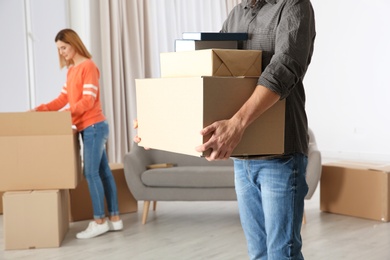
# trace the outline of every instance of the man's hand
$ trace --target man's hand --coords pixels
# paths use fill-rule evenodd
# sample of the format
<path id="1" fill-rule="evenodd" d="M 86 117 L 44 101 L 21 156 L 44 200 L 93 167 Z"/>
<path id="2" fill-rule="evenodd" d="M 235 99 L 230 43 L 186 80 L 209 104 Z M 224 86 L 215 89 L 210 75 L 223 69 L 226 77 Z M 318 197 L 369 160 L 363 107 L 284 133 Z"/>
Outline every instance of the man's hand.
<path id="1" fill-rule="evenodd" d="M 210 155 L 205 157 L 208 161 L 228 159 L 231 155 L 233 151 L 240 142 L 244 132 L 245 128 L 243 128 L 241 124 L 233 118 L 228 120 L 217 121 L 201 130 L 201 135 L 206 136 L 211 135 L 210 139 L 206 142 L 200 146 L 196 147 L 196 151 L 201 152 L 211 149 Z"/>
<path id="2" fill-rule="evenodd" d="M 133 140 L 135 143 L 139 143 L 141 140 L 141 139 L 137 134 L 133 139 Z M 137 120 L 133 120 L 133 128 L 136 129 L 138 128 L 138 122 Z"/>
<path id="3" fill-rule="evenodd" d="M 138 144 L 140 141 L 141 143 L 141 139 L 137 134 L 133 139 L 134 142 Z M 138 121 L 137 119 L 133 121 L 133 128 L 136 129 L 138 128 Z M 145 150 L 149 150 L 151 148 L 145 147 L 144 148 Z"/>

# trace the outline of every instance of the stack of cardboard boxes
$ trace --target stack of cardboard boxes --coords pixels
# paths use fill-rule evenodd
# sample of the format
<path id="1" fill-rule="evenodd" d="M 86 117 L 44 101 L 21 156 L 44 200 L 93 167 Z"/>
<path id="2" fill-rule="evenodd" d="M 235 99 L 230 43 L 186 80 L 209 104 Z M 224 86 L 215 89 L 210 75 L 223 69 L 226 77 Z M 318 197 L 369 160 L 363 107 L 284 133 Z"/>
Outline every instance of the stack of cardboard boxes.
<path id="1" fill-rule="evenodd" d="M 230 118 L 244 103 L 252 94 L 257 84 L 258 78 L 261 73 L 261 62 L 262 52 L 254 50 L 220 49 L 206 49 L 202 50 L 160 53 L 160 60 L 161 78 L 137 79 L 136 84 L 138 128 L 138 135 L 142 137 L 140 146 L 197 156 L 206 156 L 209 151 L 199 153 L 195 151 L 195 147 L 205 142 L 210 136 L 200 136 L 200 130 L 215 121 Z M 284 137 L 285 101 L 280 101 L 255 121 L 246 131 L 240 143 L 232 153 L 236 156 L 275 154 L 280 154 L 284 152 Z"/>
<path id="2" fill-rule="evenodd" d="M 90 197 L 86 180 L 82 178 L 82 167 L 78 135 L 72 131 L 71 117 L 69 112 L 45 112 L 33 113 L 23 112 L 21 113 L 0 113 L 0 155 L 2 159 L 0 163 L 0 188 L 2 199 L 0 204 L 3 215 L 5 249 L 22 249 L 56 247 L 60 246 L 69 228 L 69 221 L 91 219 L 93 215 Z M 127 186 L 124 176 L 122 164 L 110 164 L 118 188 L 119 212 L 124 213 L 137 211 L 137 203 Z"/>
<path id="3" fill-rule="evenodd" d="M 5 192 L 2 197 L 3 205 L 3 217 L 5 249 L 21 249 L 51 247 L 59 247 L 69 227 L 69 195 L 67 190 L 76 188 L 82 177 L 78 140 L 72 129 L 70 112 L 53 112 L 31 113 L 23 113 L 0 113 L 0 155 L 1 159 L 0 164 L 0 190 Z"/>

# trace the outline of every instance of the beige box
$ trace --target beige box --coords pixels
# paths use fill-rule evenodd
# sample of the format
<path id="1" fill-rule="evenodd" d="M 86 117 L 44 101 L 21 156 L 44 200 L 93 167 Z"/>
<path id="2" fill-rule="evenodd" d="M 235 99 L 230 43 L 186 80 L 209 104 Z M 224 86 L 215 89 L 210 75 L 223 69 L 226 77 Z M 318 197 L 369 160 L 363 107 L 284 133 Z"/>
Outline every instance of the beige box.
<path id="1" fill-rule="evenodd" d="M 190 77 L 186 78 L 170 78 L 140 79 L 136 80 L 138 134 L 141 138 L 140 146 L 197 156 L 207 155 L 208 151 L 202 154 L 195 151 L 195 147 L 205 142 L 210 136 L 200 136 L 200 131 L 206 126 L 218 120 L 227 119 L 234 115 L 237 111 L 251 95 L 256 87 L 258 78 L 208 77 Z M 233 156 L 244 155 L 283 154 L 284 147 L 285 101 L 280 101 L 248 127 L 240 143 L 233 152 Z"/>
<path id="2" fill-rule="evenodd" d="M 389 177 L 390 169 L 390 165 L 375 163 L 363 163 L 347 161 L 324 164 L 322 170 L 322 174 L 320 184 L 320 207 L 321 211 L 375 220 L 386 222 L 390 221 L 390 182 Z"/>
<path id="3" fill-rule="evenodd" d="M 0 113 L 0 181 L 0 191 L 6 191 L 48 189 L 72 189 L 76 187 L 82 176 L 81 169 L 81 162 L 79 145 L 77 135 L 73 134 L 70 112 L 21 112 L 19 113 Z"/>
<path id="4" fill-rule="evenodd" d="M 22 249 L 49 248 L 60 246 L 69 228 L 68 203 L 68 194 L 66 190 L 42 190 L 40 191 L 27 191 L 5 192 L 3 196 L 4 213 L 3 218 L 5 250 Z"/>
<path id="5" fill-rule="evenodd" d="M 262 67 L 262 52 L 258 50 L 240 50 L 218 49 L 205 49 L 207 50 L 202 50 L 179 52 L 160 53 L 160 63 L 161 77 L 185 77 L 208 76 L 249 76 L 260 77 Z"/>
<path id="6" fill-rule="evenodd" d="M 94 218 L 93 217 L 93 210 L 87 180 L 83 179 L 76 189 L 69 191 L 70 197 L 70 221 L 72 222 L 90 219 Z M 138 204 L 128 187 L 124 174 L 123 164 L 117 163 L 111 163 L 110 167 L 117 186 L 118 202 L 119 210 L 120 214 L 127 213 L 137 212 L 138 208 Z M 106 214 L 108 215 L 107 205 L 105 205 Z"/>

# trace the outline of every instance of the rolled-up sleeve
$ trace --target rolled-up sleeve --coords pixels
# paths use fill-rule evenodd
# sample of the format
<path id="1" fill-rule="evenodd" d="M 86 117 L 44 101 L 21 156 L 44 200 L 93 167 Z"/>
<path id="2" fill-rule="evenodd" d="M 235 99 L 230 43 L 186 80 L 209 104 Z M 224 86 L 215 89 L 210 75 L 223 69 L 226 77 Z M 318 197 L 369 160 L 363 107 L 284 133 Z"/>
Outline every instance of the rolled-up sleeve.
<path id="1" fill-rule="evenodd" d="M 293 1 L 295 4 L 286 4 L 282 14 L 281 19 L 277 27 L 275 41 L 275 52 L 268 65 L 263 72 L 259 79 L 258 84 L 268 88 L 280 95 L 282 99 L 286 98 L 294 87 L 303 80 L 305 74 L 311 59 L 313 51 L 313 42 L 315 37 L 314 18 L 314 13 L 311 5 L 309 1 Z"/>

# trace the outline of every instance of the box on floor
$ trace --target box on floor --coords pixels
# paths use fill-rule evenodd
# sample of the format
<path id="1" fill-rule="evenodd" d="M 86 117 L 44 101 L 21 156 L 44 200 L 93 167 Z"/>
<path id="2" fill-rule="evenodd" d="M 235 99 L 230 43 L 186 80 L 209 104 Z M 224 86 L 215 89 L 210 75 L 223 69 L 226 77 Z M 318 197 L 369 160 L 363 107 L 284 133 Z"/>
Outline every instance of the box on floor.
<path id="1" fill-rule="evenodd" d="M 136 80 L 138 135 L 142 137 L 140 146 L 197 156 L 207 155 L 208 151 L 202 154 L 195 151 L 195 147 L 205 142 L 210 136 L 200 136 L 200 130 L 215 121 L 230 118 L 244 103 L 252 94 L 257 84 L 258 77 L 184 77 L 182 78 L 168 78 L 140 79 Z M 284 147 L 285 100 L 278 102 L 247 128 L 241 141 L 233 152 L 233 156 L 250 155 L 283 154 Z"/>
<path id="2" fill-rule="evenodd" d="M 75 190 L 69 190 L 70 198 L 69 202 L 70 204 L 70 222 L 85 220 L 93 218 L 93 209 L 87 182 L 84 178 Z M 116 183 L 117 189 L 119 210 L 120 214 L 127 213 L 136 212 L 138 209 L 138 204 L 128 187 L 126 180 L 124 175 L 123 164 L 115 163 L 111 163 L 110 167 Z M 108 214 L 107 207 L 105 204 L 106 215 Z"/>
<path id="3" fill-rule="evenodd" d="M 323 165 L 320 186 L 320 207 L 321 211 L 340 214 L 386 222 L 390 221 L 390 181 L 389 177 L 390 171 L 390 164 L 376 163 L 364 162 L 366 163 L 347 161 L 336 162 Z"/>
<path id="4" fill-rule="evenodd" d="M 226 77 L 230 76 L 234 77 L 241 76 L 251 76 L 258 77 L 261 75 L 262 65 L 262 52 L 258 50 L 239 50 L 217 49 L 208 49 L 203 50 L 180 52 L 169 52 L 160 54 L 160 59 L 161 77 L 185 77 L 208 76 L 222 76 Z"/>
<path id="5" fill-rule="evenodd" d="M 0 159 L 0 191 L 6 191 L 48 189 L 72 189 L 76 187 L 82 176 L 81 165 L 80 148 L 77 135 L 73 133 L 70 112 L 18 112 L 13 113 L 0 113 Z"/>
<path id="6" fill-rule="evenodd" d="M 69 228 L 68 201 L 68 192 L 65 190 L 36 190 L 34 191 L 9 191 L 4 193 L 3 198 L 4 214 L 3 218 L 5 250 L 22 249 L 49 248 L 60 246 Z"/>

